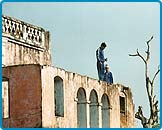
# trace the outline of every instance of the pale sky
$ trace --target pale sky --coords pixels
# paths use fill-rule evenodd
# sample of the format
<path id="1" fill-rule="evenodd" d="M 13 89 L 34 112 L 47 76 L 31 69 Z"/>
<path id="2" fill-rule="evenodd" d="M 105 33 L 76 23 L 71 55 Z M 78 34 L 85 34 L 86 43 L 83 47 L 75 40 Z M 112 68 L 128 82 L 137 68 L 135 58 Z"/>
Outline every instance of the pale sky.
<path id="1" fill-rule="evenodd" d="M 108 64 L 113 74 L 115 84 L 116 83 L 120 83 L 131 88 L 135 105 L 135 111 L 137 111 L 138 106 L 142 104 L 144 111 L 144 115 L 149 116 L 148 100 L 147 100 L 145 87 L 144 64 L 142 60 L 138 57 L 129 57 L 128 54 L 135 54 L 138 47 L 140 53 L 144 55 L 147 48 L 146 42 L 153 34 L 154 38 L 151 43 L 151 58 L 149 66 L 149 72 L 152 78 L 154 73 L 157 71 L 157 68 L 160 63 L 160 4 L 156 2 L 116 2 L 48 2 L 28 3 L 30 2 L 4 2 L 2 5 L 2 13 L 5 15 L 10 16 L 43 28 L 46 30 L 50 31 L 51 39 L 52 62 L 54 66 L 61 67 L 68 71 L 74 72 L 97 79 L 96 61 L 95 52 L 102 42 L 106 42 L 108 46 L 105 50 L 105 55 L 108 59 Z M 158 75 L 155 81 L 155 91 L 158 101 L 160 98 L 160 76 Z M 137 127 L 141 127 L 140 123 L 136 120 Z"/>

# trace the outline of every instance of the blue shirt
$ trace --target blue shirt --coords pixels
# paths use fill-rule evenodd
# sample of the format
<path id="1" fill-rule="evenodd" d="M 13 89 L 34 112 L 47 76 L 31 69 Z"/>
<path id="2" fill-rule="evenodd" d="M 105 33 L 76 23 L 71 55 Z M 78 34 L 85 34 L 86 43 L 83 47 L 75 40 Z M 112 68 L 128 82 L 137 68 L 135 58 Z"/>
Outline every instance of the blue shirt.
<path id="1" fill-rule="evenodd" d="M 102 79 L 108 83 L 112 84 L 113 82 L 113 77 L 111 72 L 105 72 L 104 75 L 104 79 Z"/>
<path id="2" fill-rule="evenodd" d="M 102 62 L 104 62 L 105 61 L 104 54 L 103 50 L 100 48 L 99 47 L 96 51 L 96 55 L 97 61 Z"/>

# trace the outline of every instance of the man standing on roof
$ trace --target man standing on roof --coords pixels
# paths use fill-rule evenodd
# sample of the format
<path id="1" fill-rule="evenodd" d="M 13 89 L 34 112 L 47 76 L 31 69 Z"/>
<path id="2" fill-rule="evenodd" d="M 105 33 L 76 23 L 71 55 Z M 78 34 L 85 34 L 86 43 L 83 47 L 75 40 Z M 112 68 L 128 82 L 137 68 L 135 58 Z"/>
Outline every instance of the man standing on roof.
<path id="1" fill-rule="evenodd" d="M 104 51 L 103 51 L 106 47 L 107 46 L 105 42 L 102 42 L 100 47 L 96 50 L 97 65 L 98 76 L 99 78 L 99 82 L 102 81 L 103 81 L 104 77 L 104 73 L 105 67 L 104 66 L 104 62 L 107 61 L 107 58 L 104 57 Z"/>

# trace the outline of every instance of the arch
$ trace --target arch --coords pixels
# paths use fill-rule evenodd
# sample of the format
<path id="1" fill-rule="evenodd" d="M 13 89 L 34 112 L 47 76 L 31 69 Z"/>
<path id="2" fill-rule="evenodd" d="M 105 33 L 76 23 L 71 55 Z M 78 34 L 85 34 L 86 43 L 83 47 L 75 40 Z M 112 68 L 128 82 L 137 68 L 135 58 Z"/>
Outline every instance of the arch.
<path id="1" fill-rule="evenodd" d="M 77 92 L 77 95 L 78 101 L 86 101 L 86 93 L 84 88 L 79 88 Z"/>
<path id="2" fill-rule="evenodd" d="M 120 113 L 125 115 L 126 113 L 126 94 L 122 91 L 121 90 L 119 99 L 120 101 Z"/>
<path id="3" fill-rule="evenodd" d="M 2 77 L 2 118 L 9 118 L 10 114 L 9 116 L 10 112 L 9 111 L 10 106 L 9 101 L 10 103 L 9 99 L 10 101 L 10 93 L 9 88 L 10 90 L 9 85 L 9 79 L 6 77 Z"/>
<path id="4" fill-rule="evenodd" d="M 61 77 L 57 76 L 54 78 L 54 94 L 55 108 L 55 116 L 62 116 L 63 118 L 64 114 L 64 92 L 63 83 L 63 79 Z"/>
<path id="5" fill-rule="evenodd" d="M 80 128 L 86 128 L 87 126 L 87 109 L 86 102 L 87 104 L 86 99 L 86 94 L 84 88 L 79 88 L 77 94 L 78 101 L 77 104 L 77 126 Z"/>
<path id="6" fill-rule="evenodd" d="M 110 128 L 110 104 L 109 99 L 107 95 L 108 94 L 103 94 L 101 99 L 102 107 L 101 109 L 102 113 L 102 128 Z"/>
<path id="7" fill-rule="evenodd" d="M 99 112 L 98 105 L 99 107 L 98 103 L 98 99 L 97 92 L 93 89 L 90 94 L 90 112 L 89 110 L 90 114 L 90 127 L 93 128 L 98 128 L 99 126 Z"/>

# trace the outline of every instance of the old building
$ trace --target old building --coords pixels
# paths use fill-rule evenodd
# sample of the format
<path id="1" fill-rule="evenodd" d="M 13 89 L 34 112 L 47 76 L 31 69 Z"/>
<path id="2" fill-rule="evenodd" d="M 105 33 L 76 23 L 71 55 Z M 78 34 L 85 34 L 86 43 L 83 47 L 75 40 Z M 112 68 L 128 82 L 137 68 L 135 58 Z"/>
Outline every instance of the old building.
<path id="1" fill-rule="evenodd" d="M 103 81 L 100 85 L 97 80 L 86 76 L 64 70 L 64 69 L 55 67 L 51 65 L 50 42 L 50 36 L 49 32 L 43 29 L 10 17 L 2 15 L 2 42 L 3 46 L 2 61 L 2 91 L 3 123 L 3 127 L 32 127 L 55 128 L 75 128 L 79 127 L 86 128 L 106 128 L 134 127 L 134 106 L 132 98 L 132 94 L 130 88 L 119 84 L 108 85 Z"/>

